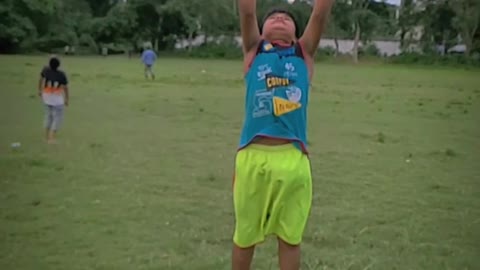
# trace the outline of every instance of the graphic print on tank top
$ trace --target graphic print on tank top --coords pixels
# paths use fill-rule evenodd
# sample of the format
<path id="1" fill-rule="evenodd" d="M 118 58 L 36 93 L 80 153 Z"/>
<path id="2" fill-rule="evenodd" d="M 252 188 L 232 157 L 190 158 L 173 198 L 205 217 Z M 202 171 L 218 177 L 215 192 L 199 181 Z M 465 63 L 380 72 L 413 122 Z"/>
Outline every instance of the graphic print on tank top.
<path id="1" fill-rule="evenodd" d="M 276 67 L 275 70 L 283 70 L 283 74 L 280 76 L 274 74 L 272 66 L 268 64 L 262 64 L 257 67 L 257 73 L 258 81 L 265 80 L 265 88 L 257 89 L 254 98 L 254 107 L 252 115 L 255 118 L 261 117 L 273 114 L 278 117 L 298 109 L 302 106 L 301 102 L 302 90 L 296 86 L 294 78 L 298 76 L 294 63 L 290 62 L 287 62 L 280 67 Z M 269 51 L 275 49 L 270 43 L 263 44 L 263 51 Z M 285 94 L 278 94 L 278 92 L 282 92 Z M 278 52 L 281 56 L 282 51 Z M 282 98 L 281 96 L 286 96 L 286 98 Z M 284 50 L 288 53 L 288 49 Z"/>

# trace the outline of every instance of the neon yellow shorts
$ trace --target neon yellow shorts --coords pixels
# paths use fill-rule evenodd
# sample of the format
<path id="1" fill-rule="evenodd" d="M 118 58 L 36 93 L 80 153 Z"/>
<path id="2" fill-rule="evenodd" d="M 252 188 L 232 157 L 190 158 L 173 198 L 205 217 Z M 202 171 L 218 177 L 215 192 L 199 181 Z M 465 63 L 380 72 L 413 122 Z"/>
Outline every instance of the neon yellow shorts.
<path id="1" fill-rule="evenodd" d="M 233 242 L 241 248 L 249 247 L 264 241 L 266 236 L 273 234 L 292 245 L 300 245 L 310 211 L 312 199 L 312 179 L 310 163 L 308 157 L 291 144 L 276 146 L 269 146 L 252 144 L 237 153 L 235 164 L 234 189 L 235 229 Z"/>

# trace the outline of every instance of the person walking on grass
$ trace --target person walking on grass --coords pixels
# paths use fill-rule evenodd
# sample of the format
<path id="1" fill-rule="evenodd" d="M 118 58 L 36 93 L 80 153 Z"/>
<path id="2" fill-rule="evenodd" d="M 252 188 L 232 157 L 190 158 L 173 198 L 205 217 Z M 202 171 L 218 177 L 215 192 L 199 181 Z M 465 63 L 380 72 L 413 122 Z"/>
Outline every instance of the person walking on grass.
<path id="1" fill-rule="evenodd" d="M 38 88 L 38 94 L 42 99 L 45 106 L 45 114 L 44 125 L 46 133 L 46 138 L 48 144 L 56 144 L 56 134 L 58 131 L 63 120 L 64 112 L 64 106 L 69 106 L 69 93 L 67 76 L 63 71 L 59 70 L 60 62 L 56 56 L 52 56 L 49 61 L 49 65 L 43 68 L 41 72 Z"/>
<path id="2" fill-rule="evenodd" d="M 142 61 L 145 67 L 145 78 L 148 79 L 149 77 L 153 80 L 155 79 L 155 75 L 153 72 L 153 66 L 157 58 L 157 57 L 156 53 L 152 50 L 150 46 L 147 46 L 145 50 L 142 54 Z"/>
<path id="3" fill-rule="evenodd" d="M 243 42 L 244 66 L 246 90 L 244 123 L 235 160 L 235 169 L 233 183 L 233 195 L 235 218 L 235 229 L 233 237 L 232 270 L 246 270 L 250 268 L 256 245 L 262 243 L 268 235 L 275 235 L 278 240 L 279 264 L 281 270 L 298 270 L 300 266 L 300 245 L 310 212 L 312 199 L 312 177 L 307 148 L 307 110 L 309 98 L 309 89 L 314 67 L 314 58 L 323 31 L 334 0 L 313 0 L 313 9 L 304 33 L 300 37 L 299 28 L 294 17 L 286 8 L 274 8 L 265 15 L 259 30 L 256 14 L 256 0 L 238 0 L 241 32 Z"/>

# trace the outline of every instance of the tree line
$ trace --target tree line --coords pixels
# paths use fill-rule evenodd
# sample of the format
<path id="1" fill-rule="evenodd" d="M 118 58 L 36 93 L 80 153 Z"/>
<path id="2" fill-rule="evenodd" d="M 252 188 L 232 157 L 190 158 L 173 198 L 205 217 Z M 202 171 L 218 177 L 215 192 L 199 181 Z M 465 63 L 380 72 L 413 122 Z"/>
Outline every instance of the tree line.
<path id="1" fill-rule="evenodd" d="M 98 53 L 104 47 L 108 47 L 111 52 L 140 51 L 145 41 L 151 42 L 157 50 L 172 50 L 179 40 L 191 41 L 198 36 L 203 36 L 203 47 L 208 47 L 211 37 L 221 37 L 230 47 L 234 37 L 239 35 L 238 13 L 236 0 L 0 0 L 0 53 L 22 53 L 36 51 L 49 52 L 62 49 L 66 46 L 74 46 L 78 52 Z M 395 6 L 379 0 L 336 0 L 324 37 L 335 40 L 334 55 L 338 54 L 338 39 L 353 40 L 352 54 L 355 62 L 362 49 L 361 44 L 367 44 L 372 40 L 398 40 L 403 51 L 407 52 L 413 50 L 429 53 L 448 54 L 449 49 L 459 44 L 464 45 L 463 55 L 468 58 L 480 52 L 480 0 L 402 0 L 400 6 Z M 265 11 L 275 5 L 285 5 L 294 13 L 300 25 L 304 27 L 310 15 L 311 0 L 298 0 L 292 5 L 287 4 L 285 0 L 258 0 L 258 16 L 260 21 Z M 186 51 L 194 49 L 188 41 Z"/>

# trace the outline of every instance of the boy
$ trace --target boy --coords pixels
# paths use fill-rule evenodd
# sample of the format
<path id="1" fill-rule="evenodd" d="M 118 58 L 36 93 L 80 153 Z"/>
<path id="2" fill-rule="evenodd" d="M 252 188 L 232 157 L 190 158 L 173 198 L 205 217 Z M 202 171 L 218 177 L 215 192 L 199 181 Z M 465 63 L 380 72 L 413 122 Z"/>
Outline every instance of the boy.
<path id="1" fill-rule="evenodd" d="M 39 82 L 38 91 L 38 95 L 42 98 L 45 105 L 46 112 L 45 117 L 45 126 L 47 143 L 52 144 L 56 143 L 55 135 L 58 130 L 63 119 L 64 109 L 64 105 L 68 107 L 69 101 L 68 81 L 65 73 L 59 70 L 60 62 L 57 57 L 54 56 L 50 58 L 48 66 L 43 68 Z"/>
<path id="2" fill-rule="evenodd" d="M 150 74 L 151 77 L 153 81 L 155 78 L 155 76 L 153 72 L 152 67 L 155 62 L 157 58 L 157 57 L 156 53 L 152 50 L 150 46 L 147 46 L 145 51 L 142 54 L 142 61 L 145 66 L 145 77 L 147 80 Z"/>
<path id="3" fill-rule="evenodd" d="M 310 164 L 307 151 L 306 124 L 310 81 L 313 73 L 313 59 L 334 0 L 315 0 L 312 13 L 303 35 L 299 39 L 299 30 L 291 13 L 283 9 L 274 9 L 267 13 L 259 31 L 256 15 L 256 0 L 238 0 L 243 44 L 246 91 L 245 120 L 235 161 L 234 192 L 235 226 L 232 265 L 233 270 L 249 270 L 255 246 L 263 241 L 267 235 L 277 235 L 280 270 L 298 270 L 300 266 L 300 244 L 310 211 L 312 196 L 312 182 Z"/>

